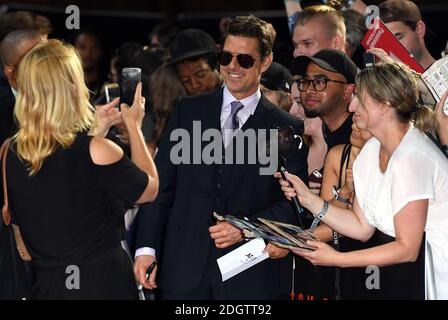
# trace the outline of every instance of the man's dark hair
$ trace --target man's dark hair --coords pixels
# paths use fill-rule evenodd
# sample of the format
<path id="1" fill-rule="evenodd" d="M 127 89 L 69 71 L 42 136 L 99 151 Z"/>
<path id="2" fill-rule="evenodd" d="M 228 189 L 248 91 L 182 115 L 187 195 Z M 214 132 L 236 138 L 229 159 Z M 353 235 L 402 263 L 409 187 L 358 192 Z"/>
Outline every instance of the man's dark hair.
<path id="1" fill-rule="evenodd" d="M 52 26 L 50 21 L 47 17 L 40 15 L 27 11 L 12 11 L 14 12 L 9 12 L 3 15 L 0 20 L 0 40 L 9 33 L 15 30 L 24 29 L 32 29 L 37 31 L 42 35 L 46 34 L 47 35 L 52 32 Z"/>
<path id="2" fill-rule="evenodd" d="M 4 37 L 0 44 L 0 58 L 4 66 L 13 66 L 17 61 L 20 57 L 21 53 L 21 48 L 24 43 L 30 41 L 34 41 L 41 38 L 41 34 L 37 31 L 32 29 L 22 29 L 20 30 L 16 30 L 11 32 Z"/>
<path id="3" fill-rule="evenodd" d="M 272 53 L 273 45 L 275 38 L 275 30 L 271 24 L 258 18 L 253 15 L 247 16 L 238 16 L 232 19 L 232 21 L 229 26 L 227 33 L 223 38 L 223 46 L 228 35 L 248 37 L 254 38 L 258 39 L 259 45 L 259 49 L 262 59 L 268 56 Z"/>
<path id="4" fill-rule="evenodd" d="M 218 61 L 217 54 L 213 52 L 214 53 L 210 53 L 202 55 L 189 58 L 186 59 L 180 62 L 180 63 L 187 62 L 194 62 L 203 59 L 205 59 L 211 70 L 218 70 Z"/>

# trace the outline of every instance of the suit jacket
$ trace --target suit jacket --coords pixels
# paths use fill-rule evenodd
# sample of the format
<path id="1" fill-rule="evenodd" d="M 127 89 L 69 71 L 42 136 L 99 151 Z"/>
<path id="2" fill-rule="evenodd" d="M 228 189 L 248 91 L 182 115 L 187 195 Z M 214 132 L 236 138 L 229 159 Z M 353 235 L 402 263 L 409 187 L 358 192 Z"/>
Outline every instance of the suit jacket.
<path id="1" fill-rule="evenodd" d="M 174 165 L 170 159 L 170 151 L 177 142 L 170 142 L 170 135 L 173 130 L 179 128 L 185 129 L 193 138 L 193 121 L 201 121 L 201 131 L 213 128 L 219 130 L 223 95 L 224 90 L 220 89 L 202 96 L 181 98 L 174 108 L 169 123 L 159 147 L 155 161 L 157 166 L 160 180 L 159 194 L 155 201 L 142 207 L 139 213 L 139 224 L 137 238 L 137 248 L 146 247 L 156 248 L 160 268 L 157 275 L 159 288 L 172 292 L 184 293 L 195 289 L 203 276 L 208 276 L 207 259 L 213 259 L 212 263 L 216 265 L 216 259 L 243 244 L 243 242 L 225 249 L 217 249 L 208 231 L 209 227 L 214 224 L 213 212 L 245 216 L 253 220 L 259 217 L 293 223 L 297 223 L 297 219 L 289 201 L 284 197 L 277 180 L 271 175 L 259 175 L 260 164 L 184 164 Z M 278 266 L 275 260 L 268 259 L 223 283 L 228 298 L 257 299 L 278 298 Z M 253 115 L 244 124 L 242 131 L 249 129 L 271 129 L 275 126 L 291 125 L 298 134 L 300 123 L 288 114 L 272 104 L 263 95 Z M 307 183 L 307 150 L 293 151 L 286 155 L 288 163 L 288 171 L 297 174 Z M 202 141 L 202 148 L 208 143 Z M 192 147 L 194 142 L 190 141 Z"/>
<path id="2" fill-rule="evenodd" d="M 12 135 L 17 130 L 14 120 L 13 114 L 15 102 L 15 98 L 11 90 L 11 87 L 3 74 L 0 74 L 0 146 L 4 140 Z"/>

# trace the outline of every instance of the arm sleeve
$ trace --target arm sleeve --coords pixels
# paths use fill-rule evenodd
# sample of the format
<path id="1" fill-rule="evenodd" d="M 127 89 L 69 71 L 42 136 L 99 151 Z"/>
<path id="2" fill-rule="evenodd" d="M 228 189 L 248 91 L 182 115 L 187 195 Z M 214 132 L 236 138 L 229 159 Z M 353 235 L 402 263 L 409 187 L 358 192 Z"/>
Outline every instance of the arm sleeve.
<path id="1" fill-rule="evenodd" d="M 157 167 L 160 179 L 159 190 L 157 198 L 154 202 L 142 205 L 139 210 L 138 217 L 138 224 L 136 248 L 150 247 L 159 252 L 163 229 L 167 218 L 170 212 L 175 197 L 177 177 L 177 168 L 170 159 L 170 151 L 177 142 L 169 140 L 172 131 L 179 127 L 180 119 L 180 105 L 181 99 L 178 99 L 173 108 L 173 111 L 164 134 L 161 140 L 155 159 L 155 163 Z"/>
<path id="2" fill-rule="evenodd" d="M 127 209 L 131 207 L 140 197 L 148 185 L 148 177 L 146 173 L 141 170 L 124 154 L 123 157 L 118 161 L 109 165 L 98 165 L 99 175 L 99 179 L 101 187 L 111 201 L 114 213 L 124 215 Z"/>

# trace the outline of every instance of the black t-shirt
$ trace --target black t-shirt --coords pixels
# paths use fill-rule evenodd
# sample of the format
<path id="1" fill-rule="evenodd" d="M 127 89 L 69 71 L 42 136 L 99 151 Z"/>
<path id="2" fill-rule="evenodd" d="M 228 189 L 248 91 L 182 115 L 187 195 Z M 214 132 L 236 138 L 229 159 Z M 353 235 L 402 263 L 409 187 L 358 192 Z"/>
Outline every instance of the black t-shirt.
<path id="1" fill-rule="evenodd" d="M 324 123 L 323 126 L 323 131 L 325 142 L 327 143 L 328 149 L 329 150 L 336 145 L 341 144 L 345 144 L 349 143 L 352 130 L 351 125 L 352 127 L 353 119 L 352 121 L 353 114 L 351 113 L 344 122 L 339 128 L 332 132 L 330 132 L 328 128 Z"/>

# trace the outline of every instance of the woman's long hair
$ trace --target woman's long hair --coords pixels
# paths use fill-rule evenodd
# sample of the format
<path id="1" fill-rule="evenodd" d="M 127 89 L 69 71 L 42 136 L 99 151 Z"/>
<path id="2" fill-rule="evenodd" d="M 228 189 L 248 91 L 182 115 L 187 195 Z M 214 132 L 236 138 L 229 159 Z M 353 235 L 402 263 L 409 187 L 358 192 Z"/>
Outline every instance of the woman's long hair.
<path id="1" fill-rule="evenodd" d="M 25 56 L 20 64 L 18 72 L 18 93 L 14 111 L 18 124 L 19 130 L 14 138 L 17 148 L 17 153 L 20 158 L 29 164 L 29 175 L 33 176 L 39 171 L 45 159 L 56 151 L 59 146 L 66 148 L 72 144 L 78 132 L 89 130 L 95 121 L 94 110 L 89 101 L 89 92 L 84 82 L 84 75 L 79 57 L 73 47 L 58 40 L 51 40 L 40 43 L 29 52 Z"/>
<path id="2" fill-rule="evenodd" d="M 181 96 L 186 95 L 186 91 L 183 85 L 180 81 L 174 69 L 171 66 L 161 65 L 154 73 L 151 78 L 150 85 L 150 90 L 151 100 L 153 104 L 154 126 L 154 130 L 151 143 L 156 147 L 157 147 L 164 132 L 171 115 L 172 109 L 176 99 Z"/>

